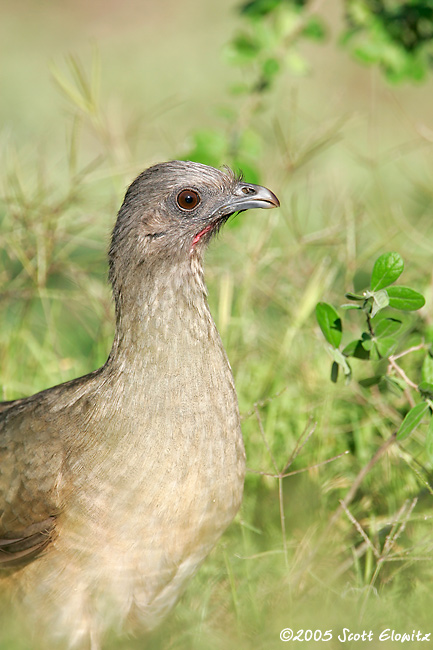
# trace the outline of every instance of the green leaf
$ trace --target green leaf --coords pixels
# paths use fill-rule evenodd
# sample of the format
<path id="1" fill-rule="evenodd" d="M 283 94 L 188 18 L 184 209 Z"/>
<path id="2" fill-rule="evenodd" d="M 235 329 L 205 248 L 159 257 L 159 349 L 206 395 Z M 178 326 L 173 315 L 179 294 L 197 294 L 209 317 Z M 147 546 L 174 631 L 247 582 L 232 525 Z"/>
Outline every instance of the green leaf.
<path id="1" fill-rule="evenodd" d="M 410 410 L 405 417 L 397 433 L 397 440 L 402 440 L 408 437 L 418 426 L 421 422 L 424 416 L 427 412 L 430 406 L 425 402 L 423 402 L 410 409 Z"/>
<path id="2" fill-rule="evenodd" d="M 394 287 L 389 287 L 387 291 L 389 298 L 389 306 L 398 309 L 406 311 L 412 311 L 417 310 L 424 306 L 425 302 L 425 298 L 418 292 L 408 287 L 402 286 L 396 286 Z"/>
<path id="3" fill-rule="evenodd" d="M 331 381 L 334 383 L 336 383 L 338 379 L 339 367 L 338 363 L 334 361 L 332 364 L 331 369 Z"/>
<path id="4" fill-rule="evenodd" d="M 350 300 L 360 301 L 364 301 L 366 299 L 365 295 L 358 294 L 350 292 L 347 292 L 344 297 Z"/>
<path id="5" fill-rule="evenodd" d="M 251 0 L 240 7 L 240 13 L 252 18 L 258 18 L 263 16 L 271 12 L 280 4 L 282 0 Z"/>
<path id="6" fill-rule="evenodd" d="M 426 436 L 426 451 L 428 456 L 431 462 L 433 459 L 433 417 L 431 417 L 430 420 Z"/>
<path id="7" fill-rule="evenodd" d="M 400 396 L 403 391 L 407 388 L 407 384 L 403 379 L 399 377 L 385 376 L 385 381 L 389 386 L 393 393 Z"/>
<path id="8" fill-rule="evenodd" d="M 280 69 L 280 64 L 277 59 L 273 58 L 269 58 L 264 61 L 262 68 L 262 74 L 266 80 L 270 80 L 277 74 Z"/>
<path id="9" fill-rule="evenodd" d="M 398 343 L 396 339 L 392 337 L 386 337 L 378 339 L 375 343 L 380 355 L 385 358 L 390 356 L 394 352 L 396 348 Z"/>
<path id="10" fill-rule="evenodd" d="M 337 363 L 339 367 L 341 367 L 346 377 L 346 379 L 350 379 L 352 371 L 350 366 L 345 357 L 340 350 L 334 348 L 332 351 L 332 355 L 334 359 L 334 363 Z"/>
<path id="11" fill-rule="evenodd" d="M 378 338 L 385 338 L 395 333 L 401 328 L 402 322 L 399 320 L 391 318 L 384 318 L 375 325 L 374 329 L 375 337 Z"/>
<path id="12" fill-rule="evenodd" d="M 373 298 L 373 303 L 371 313 L 372 318 L 381 310 L 385 308 L 389 305 L 389 299 L 387 291 L 383 289 L 373 292 L 371 297 Z"/>
<path id="13" fill-rule="evenodd" d="M 293 49 L 289 49 L 286 54 L 285 58 L 286 64 L 290 71 L 294 74 L 298 76 L 302 76 L 308 73 L 310 69 L 309 65 L 306 59 L 297 51 Z"/>
<path id="14" fill-rule="evenodd" d="M 217 130 L 207 129 L 196 130 L 193 136 L 193 147 L 189 152 L 187 156 L 187 160 L 202 162 L 205 164 L 218 167 L 227 156 L 227 141 L 224 135 Z"/>
<path id="15" fill-rule="evenodd" d="M 431 345 L 430 346 L 428 350 L 428 353 L 432 358 L 433 361 L 433 324 L 429 323 L 424 325 L 424 335 L 426 342 Z"/>
<path id="16" fill-rule="evenodd" d="M 380 353 L 376 342 L 374 341 L 370 351 L 370 360 L 375 361 L 379 361 L 382 357 Z"/>
<path id="17" fill-rule="evenodd" d="M 344 310 L 360 310 L 363 308 L 359 305 L 349 303 L 345 303 L 345 304 L 340 305 L 340 308 Z"/>
<path id="18" fill-rule="evenodd" d="M 382 380 L 382 376 L 381 375 L 377 375 L 367 378 L 363 379 L 358 382 L 362 387 L 367 388 L 372 387 L 370 386 L 377 385 Z"/>
<path id="19" fill-rule="evenodd" d="M 424 359 L 422 367 L 422 380 L 428 382 L 433 383 L 433 358 L 429 355 L 431 354 L 427 354 Z"/>
<path id="20" fill-rule="evenodd" d="M 369 351 L 363 347 L 363 341 L 359 340 L 354 340 L 347 345 L 342 351 L 345 356 L 349 356 L 360 359 L 365 360 L 369 360 Z"/>
<path id="21" fill-rule="evenodd" d="M 306 37 L 314 40 L 321 41 L 325 39 L 326 35 L 326 28 L 324 22 L 316 16 L 312 16 L 308 21 L 302 31 L 302 35 Z"/>
<path id="22" fill-rule="evenodd" d="M 404 269 L 404 264 L 403 260 L 399 254 L 394 252 L 382 254 L 375 262 L 372 273 L 370 286 L 372 291 L 376 292 L 387 287 L 396 281 L 403 271 Z"/>
<path id="23" fill-rule="evenodd" d="M 363 332 L 362 335 L 361 341 L 360 341 L 362 346 L 366 351 L 370 351 L 372 347 L 373 343 L 373 342 L 372 338 L 370 334 L 366 332 Z"/>
<path id="24" fill-rule="evenodd" d="M 250 93 L 250 87 L 248 84 L 244 83 L 235 83 L 230 85 L 229 86 L 229 90 L 232 95 L 236 96 L 240 95 L 244 95 Z"/>
<path id="25" fill-rule="evenodd" d="M 239 63 L 248 62 L 257 57 L 261 49 L 261 46 L 257 39 L 246 33 L 238 33 L 231 43 L 230 46 L 232 56 L 231 58 L 237 57 Z"/>
<path id="26" fill-rule="evenodd" d="M 326 339 L 334 348 L 338 348 L 340 344 L 342 336 L 342 324 L 339 316 L 334 307 L 327 303 L 323 302 L 319 302 L 316 306 L 316 317 L 319 325 Z"/>
<path id="27" fill-rule="evenodd" d="M 426 381 L 422 381 L 418 386 L 418 388 L 422 395 L 430 399 L 433 399 L 433 383 L 428 382 Z"/>

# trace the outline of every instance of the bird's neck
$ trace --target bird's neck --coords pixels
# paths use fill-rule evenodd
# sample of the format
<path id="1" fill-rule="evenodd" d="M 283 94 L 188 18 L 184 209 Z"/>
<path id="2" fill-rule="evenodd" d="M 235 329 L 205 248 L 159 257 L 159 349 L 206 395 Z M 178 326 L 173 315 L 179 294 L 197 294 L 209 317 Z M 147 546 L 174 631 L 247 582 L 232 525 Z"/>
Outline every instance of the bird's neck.
<path id="1" fill-rule="evenodd" d="M 167 364 L 167 355 L 176 355 L 182 358 L 200 348 L 200 342 L 206 344 L 214 340 L 219 347 L 220 341 L 207 302 L 203 270 L 200 259 L 193 256 L 181 264 L 151 272 L 146 268 L 135 285 L 124 290 L 117 305 L 117 320 L 116 334 L 108 363 L 118 368 L 127 364 L 129 368 L 156 363 Z"/>

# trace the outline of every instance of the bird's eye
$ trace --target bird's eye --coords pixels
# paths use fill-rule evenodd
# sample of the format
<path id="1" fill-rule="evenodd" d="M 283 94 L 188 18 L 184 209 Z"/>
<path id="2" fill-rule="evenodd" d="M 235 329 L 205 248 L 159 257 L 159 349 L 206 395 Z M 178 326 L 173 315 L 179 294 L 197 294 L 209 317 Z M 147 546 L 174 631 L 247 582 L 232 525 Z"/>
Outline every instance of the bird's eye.
<path id="1" fill-rule="evenodd" d="M 180 192 L 177 197 L 177 203 L 180 208 L 184 210 L 191 210 L 195 208 L 200 202 L 200 198 L 199 194 L 195 191 L 190 189 L 185 189 Z"/>

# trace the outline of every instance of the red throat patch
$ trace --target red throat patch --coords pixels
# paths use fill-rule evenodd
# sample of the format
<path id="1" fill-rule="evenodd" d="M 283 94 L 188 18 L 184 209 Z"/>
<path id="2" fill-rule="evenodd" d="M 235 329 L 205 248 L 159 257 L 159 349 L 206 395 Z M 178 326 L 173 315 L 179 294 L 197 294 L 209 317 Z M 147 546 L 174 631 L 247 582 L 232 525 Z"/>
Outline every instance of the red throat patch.
<path id="1" fill-rule="evenodd" d="M 192 247 L 194 247 L 199 241 L 202 237 L 203 236 L 213 228 L 213 224 L 210 224 L 207 226 L 201 231 L 197 234 L 195 236 L 192 242 Z"/>

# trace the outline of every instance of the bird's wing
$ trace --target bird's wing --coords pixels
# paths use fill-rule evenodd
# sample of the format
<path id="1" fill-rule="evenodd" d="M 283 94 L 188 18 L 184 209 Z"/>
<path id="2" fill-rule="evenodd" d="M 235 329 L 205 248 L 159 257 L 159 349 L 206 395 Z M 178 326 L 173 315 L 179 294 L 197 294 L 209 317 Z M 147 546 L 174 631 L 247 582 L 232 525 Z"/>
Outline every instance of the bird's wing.
<path id="1" fill-rule="evenodd" d="M 60 498 L 60 488 L 64 458 L 64 452 L 58 435 L 40 403 L 30 398 L 14 402 L 2 404 L 0 410 L 0 569 L 23 564 L 34 558 L 50 543 L 55 531 L 55 519 L 61 507 Z"/>
<path id="2" fill-rule="evenodd" d="M 30 525 L 19 533 L 17 537 L 8 537 L 0 538 L 0 570 L 18 567 L 36 557 L 40 552 L 44 550 L 51 540 L 54 532 L 55 522 L 55 517 L 53 516 L 43 521 Z"/>

